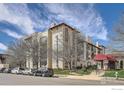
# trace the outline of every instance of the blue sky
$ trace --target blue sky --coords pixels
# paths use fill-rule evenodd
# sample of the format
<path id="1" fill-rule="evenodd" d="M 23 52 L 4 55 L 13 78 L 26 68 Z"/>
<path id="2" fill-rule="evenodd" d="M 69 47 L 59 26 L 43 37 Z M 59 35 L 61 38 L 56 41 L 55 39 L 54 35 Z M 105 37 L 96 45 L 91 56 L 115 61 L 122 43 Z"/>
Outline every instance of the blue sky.
<path id="1" fill-rule="evenodd" d="M 6 51 L 8 46 L 13 40 L 18 39 L 26 35 L 29 35 L 34 32 L 44 31 L 44 30 L 48 29 L 53 22 L 59 23 L 64 22 L 74 27 L 84 34 L 92 37 L 93 38 L 93 42 L 99 41 L 99 43 L 105 45 L 106 47 L 109 42 L 109 35 L 112 34 L 112 28 L 118 21 L 121 14 L 124 10 L 124 4 L 0 4 L 0 53 Z"/>

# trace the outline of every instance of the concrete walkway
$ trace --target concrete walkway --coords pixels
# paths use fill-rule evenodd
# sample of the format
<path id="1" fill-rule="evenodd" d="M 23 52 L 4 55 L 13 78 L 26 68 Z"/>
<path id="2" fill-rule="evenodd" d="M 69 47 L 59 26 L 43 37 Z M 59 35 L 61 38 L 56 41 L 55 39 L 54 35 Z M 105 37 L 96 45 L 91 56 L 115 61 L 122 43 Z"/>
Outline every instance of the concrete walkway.
<path id="1" fill-rule="evenodd" d="M 61 78 L 75 79 L 79 79 L 88 80 L 102 80 L 103 78 L 104 77 L 100 77 L 104 74 L 104 71 L 103 71 L 98 74 L 97 75 L 95 71 L 94 71 L 89 75 L 85 75 L 81 76 L 75 75 L 69 75 L 61 77 L 60 75 L 60 79 Z"/>
<path id="2" fill-rule="evenodd" d="M 80 79 L 85 80 L 89 80 L 100 81 L 104 83 L 105 82 L 109 81 L 118 82 L 122 82 L 123 81 L 124 83 L 124 78 L 118 78 L 118 79 L 117 81 L 115 77 L 102 77 L 102 74 L 103 76 L 105 72 L 103 71 L 102 71 L 98 74 L 97 75 L 95 71 L 94 71 L 89 75 L 85 75 L 81 76 L 77 75 L 60 75 L 59 78 L 64 78 L 71 79 L 75 79 L 80 80 L 78 79 L 82 80 Z"/>

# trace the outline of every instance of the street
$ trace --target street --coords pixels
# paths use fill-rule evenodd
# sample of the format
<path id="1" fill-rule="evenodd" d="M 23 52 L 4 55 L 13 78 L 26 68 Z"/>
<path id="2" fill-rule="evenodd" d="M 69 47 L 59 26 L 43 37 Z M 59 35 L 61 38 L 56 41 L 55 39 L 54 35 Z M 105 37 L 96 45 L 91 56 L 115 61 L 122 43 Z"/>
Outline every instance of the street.
<path id="1" fill-rule="evenodd" d="M 68 79 L 64 78 L 52 77 L 46 77 L 32 76 L 20 75 L 10 74 L 0 73 L 0 85 L 124 85 L 124 81 L 117 81 L 119 82 L 115 81 L 117 82 L 111 81 L 102 81 L 88 80 L 84 80 Z"/>

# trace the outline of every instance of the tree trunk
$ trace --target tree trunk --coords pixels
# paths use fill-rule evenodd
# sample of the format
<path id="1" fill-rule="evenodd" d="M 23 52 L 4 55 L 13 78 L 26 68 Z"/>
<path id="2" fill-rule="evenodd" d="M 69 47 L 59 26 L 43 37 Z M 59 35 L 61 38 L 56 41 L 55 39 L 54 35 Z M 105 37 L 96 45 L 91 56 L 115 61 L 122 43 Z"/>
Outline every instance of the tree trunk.
<path id="1" fill-rule="evenodd" d="M 71 67 L 71 63 L 68 63 L 69 70 L 73 69 Z"/>

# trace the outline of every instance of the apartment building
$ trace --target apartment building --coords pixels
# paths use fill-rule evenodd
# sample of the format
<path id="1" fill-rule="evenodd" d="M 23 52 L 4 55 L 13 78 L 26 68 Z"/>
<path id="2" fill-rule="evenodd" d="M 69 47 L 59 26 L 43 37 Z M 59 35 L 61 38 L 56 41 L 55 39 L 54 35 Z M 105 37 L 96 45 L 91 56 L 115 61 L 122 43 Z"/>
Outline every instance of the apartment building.
<path id="1" fill-rule="evenodd" d="M 48 53 L 47 49 L 48 33 L 47 31 L 43 32 L 36 32 L 32 34 L 31 35 L 24 38 L 26 42 L 30 49 L 30 50 L 31 51 L 27 52 L 26 61 L 26 67 L 29 68 L 39 68 L 43 65 L 47 65 L 47 51 Z M 41 52 L 41 50 L 42 46 L 41 48 L 41 42 L 44 41 L 44 46 L 45 44 L 44 50 L 43 48 Z M 42 57 L 41 54 L 39 53 L 44 52 L 44 54 Z"/>
<path id="2" fill-rule="evenodd" d="M 24 39 L 29 41 L 34 39 L 33 38 L 37 39 L 38 43 L 39 42 L 43 39 L 43 36 L 46 43 L 46 49 L 43 49 L 47 51 L 44 54 L 47 56 L 44 58 L 38 57 L 38 68 L 43 67 L 41 66 L 47 66 L 49 68 L 54 68 L 69 69 L 69 68 L 73 69 L 79 66 L 85 66 L 94 64 L 94 62 L 93 57 L 97 54 L 101 53 L 105 53 L 105 49 L 104 47 L 99 45 L 98 42 L 95 46 L 91 41 L 93 40 L 85 38 L 84 39 L 80 46 L 78 46 L 77 37 L 82 34 L 74 28 L 64 23 L 62 23 L 60 24 L 51 26 L 47 31 L 34 33 Z M 27 57 L 26 66 L 29 68 L 34 68 L 34 64 L 30 55 L 30 53 L 28 53 Z M 72 61 L 68 64 L 67 60 Z M 78 55 L 78 51 L 80 51 L 80 55 Z M 45 64 L 43 65 L 42 64 L 43 60 Z M 70 64 L 70 68 L 69 66 Z M 39 50 L 40 52 L 40 49 Z"/>
<path id="3" fill-rule="evenodd" d="M 9 63 L 8 65 L 6 58 L 10 55 L 4 54 L 0 54 L 0 68 L 9 68 Z"/>
<path id="4" fill-rule="evenodd" d="M 112 54 L 116 59 L 115 65 L 115 69 L 124 69 L 124 51 L 112 51 L 112 52 L 111 56 Z"/>

